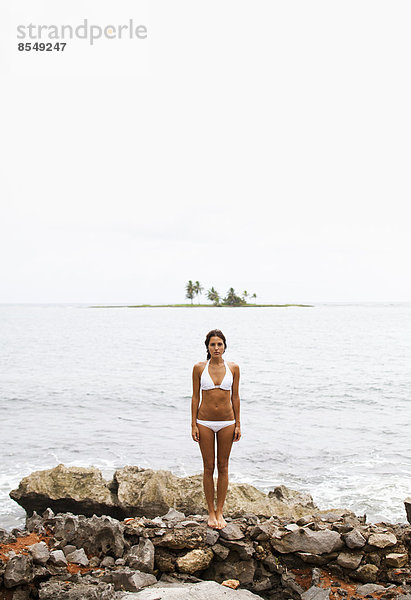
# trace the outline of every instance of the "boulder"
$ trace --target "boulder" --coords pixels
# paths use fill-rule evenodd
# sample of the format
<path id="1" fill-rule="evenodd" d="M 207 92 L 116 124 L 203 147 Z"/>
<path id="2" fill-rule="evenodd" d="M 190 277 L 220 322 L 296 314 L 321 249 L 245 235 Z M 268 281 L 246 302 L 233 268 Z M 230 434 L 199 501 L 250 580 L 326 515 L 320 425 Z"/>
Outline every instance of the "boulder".
<path id="1" fill-rule="evenodd" d="M 50 552 L 49 563 L 52 565 L 59 567 L 66 567 L 68 563 L 68 562 L 63 551 L 61 550 L 55 550 Z"/>
<path id="2" fill-rule="evenodd" d="M 256 562 L 254 559 L 246 560 L 238 560 L 229 556 L 223 561 L 213 561 L 208 569 L 202 573 L 202 577 L 205 579 L 209 579 L 221 583 L 227 579 L 238 579 L 242 585 L 249 585 L 253 583 L 256 567 Z"/>
<path id="3" fill-rule="evenodd" d="M 28 549 L 33 559 L 34 564 L 36 564 L 44 566 L 48 561 L 50 556 L 50 552 L 48 547 L 45 542 L 41 542 L 31 545 Z"/>
<path id="4" fill-rule="evenodd" d="M 53 527 L 55 537 L 60 540 L 71 541 L 75 541 L 77 547 L 83 547 L 88 554 L 96 555 L 102 557 L 106 555 L 111 555 L 117 558 L 121 557 L 124 552 L 124 525 L 114 518 L 107 516 L 98 516 L 94 515 L 90 518 L 82 516 L 77 516 L 70 514 L 59 514 L 49 520 L 49 524 Z"/>
<path id="5" fill-rule="evenodd" d="M 361 552 L 341 552 L 338 556 L 336 560 L 337 564 L 346 569 L 354 570 L 354 569 L 358 568 L 361 562 L 363 555 Z"/>
<path id="6" fill-rule="evenodd" d="M 126 563 L 132 568 L 148 573 L 152 573 L 154 569 L 154 546 L 150 539 L 141 538 L 138 545 L 132 546 L 126 558 Z"/>
<path id="7" fill-rule="evenodd" d="M 213 551 L 209 548 L 204 549 L 195 549 L 182 556 L 179 557 L 176 562 L 179 571 L 183 573 L 188 573 L 192 574 L 205 569 L 209 566 L 214 556 Z"/>
<path id="8" fill-rule="evenodd" d="M 326 589 L 315 586 L 311 586 L 310 588 L 301 595 L 301 600 L 329 600 L 330 594 L 330 588 Z"/>
<path id="9" fill-rule="evenodd" d="M 365 547 L 366 541 L 364 537 L 360 531 L 354 529 L 348 533 L 342 535 L 345 544 L 351 549 L 360 548 Z"/>
<path id="10" fill-rule="evenodd" d="M 366 564 L 361 566 L 355 571 L 350 574 L 350 578 L 351 577 L 364 583 L 375 583 L 377 579 L 378 570 L 379 570 L 377 566 L 372 564 Z"/>
<path id="11" fill-rule="evenodd" d="M 220 530 L 219 530 L 221 538 L 228 540 L 239 540 L 244 538 L 245 537 L 243 533 L 238 525 L 234 523 L 229 523 L 227 526 Z"/>
<path id="12" fill-rule="evenodd" d="M 12 588 L 27 584 L 31 581 L 33 564 L 31 557 L 24 555 L 18 555 L 11 558 L 7 563 L 4 574 L 4 584 L 6 588 Z"/>
<path id="13" fill-rule="evenodd" d="M 326 529 L 324 530 L 314 531 L 308 528 L 301 528 L 285 535 L 280 539 L 271 538 L 271 544 L 274 549 L 282 553 L 299 552 L 306 552 L 314 554 L 321 554 L 333 552 L 342 549 L 343 543 L 340 534 L 335 531 Z"/>
<path id="14" fill-rule="evenodd" d="M 66 556 L 67 561 L 76 564 L 80 566 L 86 567 L 89 565 L 89 561 L 85 552 L 83 548 L 78 549 Z"/>
<path id="15" fill-rule="evenodd" d="M 179 478 L 169 471 L 145 469 L 135 466 L 127 466 L 116 471 L 111 482 L 106 481 L 97 468 L 67 467 L 61 464 L 54 468 L 35 472 L 22 479 L 18 487 L 10 493 L 11 498 L 23 506 L 30 516 L 34 511 L 42 512 L 49 507 L 55 512 L 71 512 L 75 514 L 89 516 L 109 515 L 120 520 L 127 517 L 140 516 L 154 517 L 164 515 L 163 520 L 173 522 L 185 519 L 184 515 L 207 514 L 201 475 Z M 275 515 L 290 518 L 298 518 L 315 508 L 311 496 L 279 486 L 267 495 L 249 484 L 231 483 L 228 490 L 225 508 L 225 515 L 233 517 L 249 514 L 265 517 Z"/>
<path id="16" fill-rule="evenodd" d="M 21 505 L 30 516 L 34 511 L 42 512 L 49 507 L 55 512 L 71 512 L 88 516 L 107 514 L 123 517 L 117 506 L 116 499 L 109 487 L 108 482 L 104 480 L 101 473 L 97 468 L 67 467 L 61 464 L 54 468 L 42 471 L 37 471 L 22 479 L 17 489 L 10 492 L 10 497 Z"/>
<path id="17" fill-rule="evenodd" d="M 406 553 L 390 553 L 385 556 L 386 565 L 389 567 L 395 567 L 399 568 L 403 567 L 407 564 L 408 560 L 408 554 Z"/>
<path id="18" fill-rule="evenodd" d="M 138 591 L 146 586 L 153 585 L 157 581 L 154 575 L 131 569 L 127 567 L 124 567 L 106 574 L 102 578 L 103 582 L 113 583 L 116 590 L 122 590 L 132 592 Z"/>
<path id="19" fill-rule="evenodd" d="M 396 536 L 392 533 L 372 533 L 368 539 L 368 545 L 373 546 L 380 548 L 384 548 L 396 545 L 397 544 L 397 540 Z"/>

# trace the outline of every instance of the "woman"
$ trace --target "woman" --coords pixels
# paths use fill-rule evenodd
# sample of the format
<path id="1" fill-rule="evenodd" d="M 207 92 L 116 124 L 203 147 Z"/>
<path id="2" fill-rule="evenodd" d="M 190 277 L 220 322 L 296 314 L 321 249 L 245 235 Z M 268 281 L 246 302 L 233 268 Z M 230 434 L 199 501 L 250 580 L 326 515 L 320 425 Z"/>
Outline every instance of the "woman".
<path id="1" fill-rule="evenodd" d="M 207 350 L 207 361 L 197 363 L 193 369 L 192 424 L 192 439 L 199 443 L 204 465 L 203 481 L 204 491 L 208 507 L 208 526 L 217 529 L 223 529 L 227 524 L 223 517 L 223 506 L 226 498 L 228 483 L 228 461 L 233 441 L 239 441 L 241 434 L 240 426 L 239 367 L 234 362 L 226 363 L 222 357 L 227 347 L 225 336 L 220 330 L 214 329 L 207 334 L 205 342 Z M 214 501 L 215 495 L 213 474 L 215 466 L 215 438 L 217 438 L 217 467 L 218 471 L 217 488 L 217 502 L 215 507 Z M 203 393 L 200 406 L 200 388 Z"/>

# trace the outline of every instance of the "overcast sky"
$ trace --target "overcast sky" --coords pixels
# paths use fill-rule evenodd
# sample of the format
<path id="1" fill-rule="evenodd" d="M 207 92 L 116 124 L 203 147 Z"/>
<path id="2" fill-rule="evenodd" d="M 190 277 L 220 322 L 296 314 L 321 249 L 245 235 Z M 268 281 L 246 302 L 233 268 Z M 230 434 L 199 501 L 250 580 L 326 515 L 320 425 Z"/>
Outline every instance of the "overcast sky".
<path id="1" fill-rule="evenodd" d="M 411 115 L 410 36 L 411 3 L 407 0 L 279 0 L 159 0 L 142 2 L 138 0 L 6 0 L 1 9 L 2 128 L 0 250 L 0 302 L 74 302 L 111 303 L 182 302 L 187 279 L 199 280 L 207 288 L 247 290 L 263 302 L 411 301 L 410 170 Z M 131 39 L 69 40 L 64 52 L 18 52 L 16 29 L 20 24 L 78 25 L 85 20 L 96 25 L 145 24 L 148 39 Z"/>

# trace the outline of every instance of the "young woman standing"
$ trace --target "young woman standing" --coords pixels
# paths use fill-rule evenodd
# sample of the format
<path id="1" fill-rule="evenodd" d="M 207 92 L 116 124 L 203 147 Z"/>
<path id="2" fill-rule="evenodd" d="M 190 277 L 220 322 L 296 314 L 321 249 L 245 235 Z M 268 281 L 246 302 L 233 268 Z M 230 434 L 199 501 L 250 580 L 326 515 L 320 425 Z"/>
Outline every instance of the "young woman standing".
<path id="1" fill-rule="evenodd" d="M 208 360 L 197 363 L 193 369 L 192 422 L 192 437 L 194 441 L 199 442 L 204 468 L 203 479 L 204 491 L 208 507 L 208 525 L 214 529 L 223 529 L 227 524 L 223 517 L 223 507 L 226 497 L 228 485 L 228 462 L 233 441 L 237 441 L 241 438 L 240 421 L 240 408 L 239 387 L 240 371 L 238 365 L 232 362 L 228 363 L 222 358 L 227 346 L 225 336 L 220 330 L 214 329 L 207 334 L 205 342 Z M 215 465 L 215 442 L 217 438 L 217 468 L 218 472 L 217 487 L 217 501 L 215 506 L 215 493 L 213 476 Z M 200 389 L 202 393 L 200 406 Z"/>

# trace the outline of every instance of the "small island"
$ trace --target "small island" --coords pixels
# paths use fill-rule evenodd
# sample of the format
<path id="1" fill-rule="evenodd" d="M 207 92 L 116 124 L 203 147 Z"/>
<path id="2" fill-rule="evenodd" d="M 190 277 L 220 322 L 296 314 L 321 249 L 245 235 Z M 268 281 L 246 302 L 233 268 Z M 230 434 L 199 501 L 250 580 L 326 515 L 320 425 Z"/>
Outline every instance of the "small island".
<path id="1" fill-rule="evenodd" d="M 222 297 L 217 290 L 213 286 L 205 292 L 209 303 L 200 303 L 202 302 L 193 303 L 194 298 L 199 296 L 203 293 L 204 288 L 199 281 L 195 281 L 189 280 L 185 287 L 186 291 L 185 297 L 190 300 L 190 303 L 162 304 L 147 304 L 125 305 L 98 305 L 90 306 L 90 308 L 166 308 L 171 307 L 175 308 L 214 307 L 309 307 L 313 307 L 313 305 L 307 304 L 257 304 L 255 301 L 257 297 L 256 293 L 250 294 L 245 289 L 241 294 L 237 294 L 232 286 L 229 288 L 225 297 Z"/>

